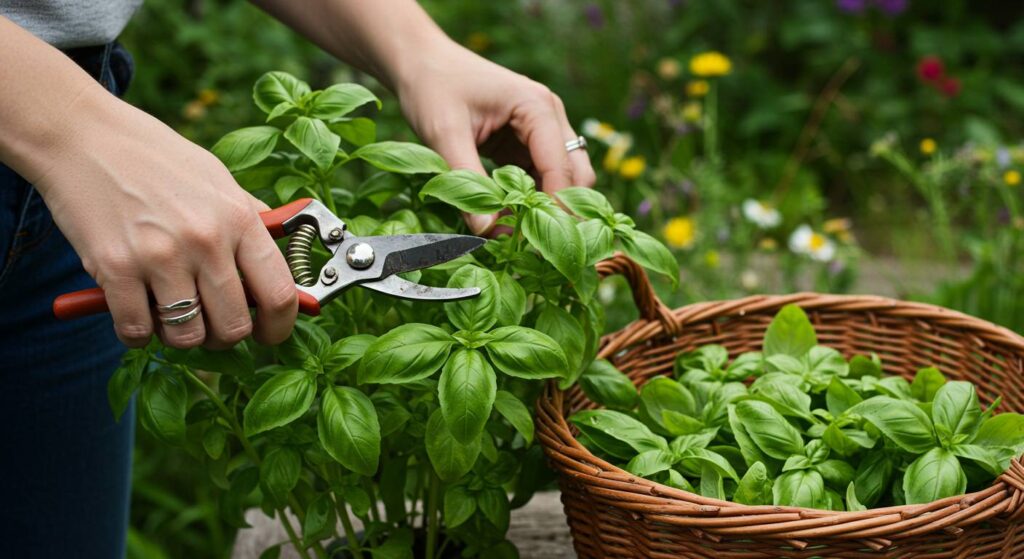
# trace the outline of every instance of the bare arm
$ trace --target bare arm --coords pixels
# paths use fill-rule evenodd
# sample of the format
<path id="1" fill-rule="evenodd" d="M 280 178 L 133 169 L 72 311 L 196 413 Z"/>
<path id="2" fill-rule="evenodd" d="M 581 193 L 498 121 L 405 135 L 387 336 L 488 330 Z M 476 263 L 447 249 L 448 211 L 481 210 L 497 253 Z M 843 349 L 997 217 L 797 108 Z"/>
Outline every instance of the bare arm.
<path id="1" fill-rule="evenodd" d="M 264 206 L 241 189 L 216 157 L 181 137 L 159 121 L 112 96 L 67 57 L 8 20 L 0 16 L 0 160 L 34 184 L 48 206 L 56 223 L 80 256 L 85 268 L 104 290 L 119 337 L 129 346 L 143 346 L 155 331 L 171 346 L 189 347 L 205 343 L 212 347 L 227 347 L 254 332 L 259 340 L 275 343 L 287 338 L 296 314 L 297 298 L 287 265 L 257 215 Z M 178 325 L 164 325 L 153 317 L 148 291 L 163 305 L 199 294 L 203 304 L 201 318 Z M 255 324 L 250 317 L 238 271 L 243 271 L 259 305 Z"/>
<path id="2" fill-rule="evenodd" d="M 566 153 L 565 142 L 576 137 L 560 99 L 539 83 L 487 61 L 450 40 L 414 0 L 252 0 L 256 4 L 341 59 L 372 74 L 399 96 L 403 111 L 418 134 L 454 167 L 483 171 L 477 148 L 501 164 L 510 163 L 525 167 L 537 177 L 546 193 L 573 185 L 592 186 L 595 174 L 584 150 Z M 495 216 L 467 216 L 471 227 L 481 233 L 494 224 Z"/>

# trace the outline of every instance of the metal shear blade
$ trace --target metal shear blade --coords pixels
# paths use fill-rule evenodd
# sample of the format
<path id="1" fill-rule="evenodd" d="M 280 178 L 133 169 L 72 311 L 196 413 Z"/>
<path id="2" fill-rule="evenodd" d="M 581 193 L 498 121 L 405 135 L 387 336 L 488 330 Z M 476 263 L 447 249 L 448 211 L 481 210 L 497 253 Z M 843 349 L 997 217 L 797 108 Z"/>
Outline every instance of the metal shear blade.
<path id="1" fill-rule="evenodd" d="M 466 299 L 474 297 L 480 293 L 480 289 L 476 287 L 468 288 L 450 288 L 426 286 L 412 282 L 398 276 L 391 276 L 378 281 L 359 284 L 361 286 L 385 294 L 403 299 L 429 301 L 452 301 Z"/>

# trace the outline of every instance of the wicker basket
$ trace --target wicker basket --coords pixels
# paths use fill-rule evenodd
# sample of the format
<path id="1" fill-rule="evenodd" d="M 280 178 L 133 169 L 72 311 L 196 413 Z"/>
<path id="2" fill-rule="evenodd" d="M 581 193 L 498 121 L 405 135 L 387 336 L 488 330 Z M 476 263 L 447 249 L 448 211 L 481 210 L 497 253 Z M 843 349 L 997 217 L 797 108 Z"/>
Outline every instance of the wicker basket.
<path id="1" fill-rule="evenodd" d="M 578 556 L 586 558 L 636 557 L 737 559 L 814 558 L 1024 558 L 1024 534 L 1020 528 L 1024 513 L 1024 466 L 1019 459 L 987 490 L 925 504 L 882 508 L 858 512 L 835 512 L 794 507 L 748 506 L 708 498 L 636 477 L 592 454 L 577 441 L 565 417 L 581 409 L 597 407 L 575 387 L 563 393 L 552 382 L 537 403 L 538 436 L 553 467 L 559 473 L 563 502 Z M 731 355 L 759 349 L 764 332 L 773 315 L 785 304 L 796 303 L 808 313 L 823 344 L 836 348 L 847 356 L 877 352 L 887 372 L 910 378 L 919 367 L 935 364 L 949 377 L 974 382 L 985 405 L 1000 393 L 1004 398 L 1000 411 L 1024 411 L 1024 338 L 1010 331 L 960 313 L 933 306 L 870 296 L 844 296 L 804 293 L 782 296 L 755 296 L 731 301 L 700 303 L 669 311 L 656 297 L 642 268 L 620 255 L 599 264 L 600 275 L 624 274 L 630 283 L 642 318 L 620 331 L 604 337 L 599 357 L 610 359 L 638 385 L 657 375 L 670 374 L 676 354 L 711 342 L 727 347 Z"/>

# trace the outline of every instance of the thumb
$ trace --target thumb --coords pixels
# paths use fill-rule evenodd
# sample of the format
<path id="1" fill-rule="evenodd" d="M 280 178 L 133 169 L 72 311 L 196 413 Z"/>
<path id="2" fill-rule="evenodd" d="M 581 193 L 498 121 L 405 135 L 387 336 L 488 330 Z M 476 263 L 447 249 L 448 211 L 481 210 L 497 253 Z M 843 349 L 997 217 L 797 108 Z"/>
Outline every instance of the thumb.
<path id="1" fill-rule="evenodd" d="M 456 127 L 457 132 L 451 132 L 445 133 L 431 141 L 432 146 L 446 161 L 451 169 L 467 169 L 482 174 L 486 174 L 478 153 L 471 127 L 467 122 L 464 126 Z M 497 219 L 497 214 L 490 214 L 484 215 L 464 213 L 463 216 L 470 229 L 474 234 L 481 235 L 487 234 L 493 229 Z"/>

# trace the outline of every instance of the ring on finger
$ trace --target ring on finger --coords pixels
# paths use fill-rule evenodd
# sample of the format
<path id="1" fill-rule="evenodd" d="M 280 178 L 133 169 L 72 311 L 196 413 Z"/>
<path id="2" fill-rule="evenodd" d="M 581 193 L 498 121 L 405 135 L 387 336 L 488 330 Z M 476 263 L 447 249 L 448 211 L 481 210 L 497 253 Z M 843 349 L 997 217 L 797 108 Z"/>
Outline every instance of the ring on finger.
<path id="1" fill-rule="evenodd" d="M 588 145 L 587 141 L 585 137 L 581 135 L 574 139 L 565 142 L 565 147 L 567 152 L 571 152 L 578 149 L 585 149 Z"/>
<path id="2" fill-rule="evenodd" d="M 158 320 L 167 325 L 178 325 L 186 323 L 197 317 L 201 311 L 201 305 L 197 302 L 193 308 L 187 312 L 176 316 L 160 316 Z"/>
<path id="3" fill-rule="evenodd" d="M 161 313 L 165 313 L 177 311 L 185 309 L 189 309 L 199 304 L 200 299 L 198 293 L 190 298 L 186 298 L 167 305 L 163 305 L 157 304 L 156 307 L 157 311 Z"/>

